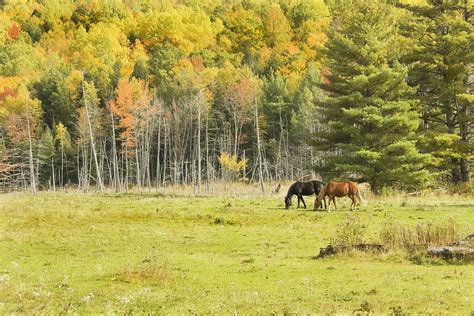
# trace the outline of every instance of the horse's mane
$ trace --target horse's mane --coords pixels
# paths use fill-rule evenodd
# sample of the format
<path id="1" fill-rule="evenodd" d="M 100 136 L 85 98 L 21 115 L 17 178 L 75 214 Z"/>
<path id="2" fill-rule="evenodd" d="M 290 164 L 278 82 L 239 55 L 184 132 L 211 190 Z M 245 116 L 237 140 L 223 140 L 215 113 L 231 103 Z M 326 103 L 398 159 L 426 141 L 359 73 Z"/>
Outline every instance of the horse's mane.
<path id="1" fill-rule="evenodd" d="M 326 182 L 320 191 L 317 197 L 318 202 L 321 202 L 325 195 L 326 191 L 327 184 Z"/>
<path id="2" fill-rule="evenodd" d="M 295 186 L 297 182 L 294 183 L 289 187 L 286 197 L 292 196 L 294 191 L 294 186 Z"/>

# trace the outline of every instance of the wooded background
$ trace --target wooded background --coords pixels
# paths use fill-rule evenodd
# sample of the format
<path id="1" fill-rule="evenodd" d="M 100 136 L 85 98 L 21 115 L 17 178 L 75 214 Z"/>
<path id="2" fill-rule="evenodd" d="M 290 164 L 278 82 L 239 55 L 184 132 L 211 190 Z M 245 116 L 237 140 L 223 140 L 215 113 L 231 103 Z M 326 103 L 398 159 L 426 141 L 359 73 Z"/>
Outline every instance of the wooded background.
<path id="1" fill-rule="evenodd" d="M 113 1 L 22 1 L 2 0 L 0 6 L 0 190 L 29 189 L 33 191 L 77 186 L 85 192 L 92 187 L 125 191 L 132 187 L 147 188 L 178 184 L 192 184 L 198 192 L 220 181 L 243 180 L 263 183 L 268 180 L 296 179 L 310 173 L 318 173 L 325 179 L 356 179 L 369 182 L 375 190 L 390 187 L 411 190 L 441 183 L 469 182 L 473 148 L 472 133 L 474 77 L 474 9 L 472 0 L 394 1 L 251 0 Z"/>

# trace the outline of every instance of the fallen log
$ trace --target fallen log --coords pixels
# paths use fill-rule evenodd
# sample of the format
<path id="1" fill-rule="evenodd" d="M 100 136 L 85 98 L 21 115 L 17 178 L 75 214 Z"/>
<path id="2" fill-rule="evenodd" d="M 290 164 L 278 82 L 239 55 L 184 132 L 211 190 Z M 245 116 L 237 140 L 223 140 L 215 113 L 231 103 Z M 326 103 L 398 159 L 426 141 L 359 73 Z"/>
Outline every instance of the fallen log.
<path id="1" fill-rule="evenodd" d="M 313 259 L 317 259 L 332 255 L 334 255 L 338 253 L 346 252 L 350 250 L 366 251 L 379 252 L 383 252 L 385 249 L 383 245 L 379 244 L 366 244 L 360 243 L 362 244 L 346 245 L 335 245 L 337 246 L 330 245 L 326 246 L 328 247 L 320 248 L 320 251 L 318 255 L 313 257 Z"/>
<path id="2" fill-rule="evenodd" d="M 474 234 L 471 234 L 462 240 L 451 243 L 445 246 L 428 246 L 427 251 L 429 255 L 443 258 L 447 259 L 454 258 L 474 258 Z"/>
<path id="3" fill-rule="evenodd" d="M 432 246 L 428 246 L 428 253 L 429 255 L 443 258 L 447 259 L 456 258 L 474 258 L 474 248 L 461 247 L 445 246 L 438 247 Z"/>

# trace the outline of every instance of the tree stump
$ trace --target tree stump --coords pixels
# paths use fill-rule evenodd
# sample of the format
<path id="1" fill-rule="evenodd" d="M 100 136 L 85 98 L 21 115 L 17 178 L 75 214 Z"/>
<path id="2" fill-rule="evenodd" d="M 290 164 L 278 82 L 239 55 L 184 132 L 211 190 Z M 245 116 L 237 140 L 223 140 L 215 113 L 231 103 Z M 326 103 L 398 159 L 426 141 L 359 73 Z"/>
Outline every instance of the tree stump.
<path id="1" fill-rule="evenodd" d="M 346 252 L 353 249 L 360 251 L 365 251 L 382 252 L 385 250 L 383 245 L 379 244 L 368 244 L 360 243 L 362 244 L 346 245 L 335 245 L 337 246 L 330 245 L 326 246 L 328 247 L 320 248 L 320 251 L 318 255 L 313 257 L 313 259 L 317 259 L 332 255 L 334 255 L 338 253 Z"/>

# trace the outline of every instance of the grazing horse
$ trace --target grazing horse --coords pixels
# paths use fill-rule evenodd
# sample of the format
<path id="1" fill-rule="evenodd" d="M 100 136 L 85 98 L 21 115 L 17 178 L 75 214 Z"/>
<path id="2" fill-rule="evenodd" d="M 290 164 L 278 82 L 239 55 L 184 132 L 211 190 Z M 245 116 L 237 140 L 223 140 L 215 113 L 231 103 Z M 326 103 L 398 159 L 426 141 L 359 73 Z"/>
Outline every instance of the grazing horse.
<path id="1" fill-rule="evenodd" d="M 330 212 L 330 205 L 332 200 L 335 208 L 337 209 L 335 201 L 335 197 L 342 197 L 347 196 L 352 200 L 351 206 L 351 210 L 354 211 L 356 207 L 356 199 L 365 204 L 365 201 L 363 200 L 356 182 L 337 182 L 331 181 L 322 189 L 321 189 L 314 203 L 314 209 L 317 210 L 321 203 L 321 200 L 328 196 L 329 201 L 328 204 L 328 212 Z"/>
<path id="2" fill-rule="evenodd" d="M 291 185 L 285 198 L 285 207 L 287 210 L 291 206 L 291 202 L 293 195 L 297 195 L 298 199 L 298 209 L 300 206 L 300 199 L 303 203 L 305 209 L 306 205 L 302 195 L 306 196 L 314 194 L 318 195 L 325 184 L 319 181 L 315 181 L 303 182 L 297 181 Z M 326 202 L 324 198 L 324 204 L 326 208 Z"/>

